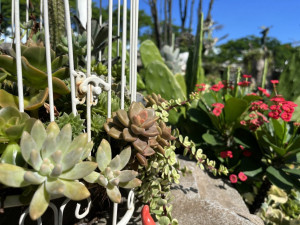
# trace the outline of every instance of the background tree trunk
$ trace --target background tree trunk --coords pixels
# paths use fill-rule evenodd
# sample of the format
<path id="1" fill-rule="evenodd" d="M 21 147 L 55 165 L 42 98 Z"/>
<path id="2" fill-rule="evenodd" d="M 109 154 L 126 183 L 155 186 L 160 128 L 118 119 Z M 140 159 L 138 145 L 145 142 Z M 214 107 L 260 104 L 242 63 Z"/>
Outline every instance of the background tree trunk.
<path id="1" fill-rule="evenodd" d="M 169 43 L 167 44 L 171 45 L 172 43 L 172 0 L 168 0 L 168 12 L 169 10 L 168 14 L 169 16 L 168 20 L 169 18 L 168 27 L 169 39 Z"/>
<path id="2" fill-rule="evenodd" d="M 160 26 L 158 17 L 157 6 L 157 0 L 149 0 L 148 3 L 150 5 L 152 17 L 154 22 L 154 31 L 155 35 L 156 43 L 159 49 L 161 48 L 161 43 Z"/>
<path id="3" fill-rule="evenodd" d="M 189 23 L 190 21 L 189 26 L 189 32 L 192 33 L 192 24 L 193 18 L 194 6 L 195 0 L 192 0 L 190 12 L 190 19 Z M 202 0 L 199 1 L 201 2 Z"/>
<path id="4" fill-rule="evenodd" d="M 185 23 L 187 11 L 188 0 L 185 0 L 185 2 L 183 6 L 182 5 L 182 0 L 179 0 L 180 15 L 181 19 L 181 31 L 184 32 L 185 28 Z"/>

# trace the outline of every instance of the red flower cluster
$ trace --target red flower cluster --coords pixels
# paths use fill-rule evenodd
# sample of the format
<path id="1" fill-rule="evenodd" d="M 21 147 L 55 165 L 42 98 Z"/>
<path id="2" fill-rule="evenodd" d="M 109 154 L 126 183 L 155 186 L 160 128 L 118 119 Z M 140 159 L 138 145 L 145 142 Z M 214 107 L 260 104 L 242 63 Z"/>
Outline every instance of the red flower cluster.
<path id="1" fill-rule="evenodd" d="M 267 90 L 260 87 L 258 87 L 258 90 L 262 92 L 266 97 L 270 97 L 270 95 L 267 91 Z"/>
<path id="2" fill-rule="evenodd" d="M 295 109 L 293 108 L 297 107 L 297 103 L 296 105 L 295 103 L 290 101 L 286 101 L 282 96 L 279 95 L 274 97 L 270 100 L 275 103 L 269 107 L 271 111 L 268 114 L 268 116 L 274 119 L 278 119 L 280 118 L 285 121 L 288 122 L 291 120 L 293 113 Z"/>
<path id="3" fill-rule="evenodd" d="M 202 83 L 200 84 L 196 84 L 196 87 L 198 87 L 197 91 L 198 89 L 198 92 L 201 92 L 205 90 L 205 88 L 206 84 Z"/>
<path id="4" fill-rule="evenodd" d="M 233 183 L 237 183 L 239 177 L 240 180 L 242 181 L 246 181 L 247 180 L 247 176 L 242 172 L 239 172 L 238 177 L 238 178 L 237 177 L 235 174 L 231 174 L 229 177 L 229 178 L 232 184 Z"/>
<path id="5" fill-rule="evenodd" d="M 221 103 L 215 103 L 211 105 L 216 108 L 213 109 L 213 114 L 218 117 L 222 112 L 223 107 L 224 109 L 224 105 Z"/>
<path id="6" fill-rule="evenodd" d="M 220 152 L 220 157 L 223 158 L 233 158 L 233 156 L 232 151 L 227 150 L 227 151 Z"/>
<path id="7" fill-rule="evenodd" d="M 265 116 L 262 113 L 258 112 L 254 112 L 256 113 L 252 113 L 249 115 L 250 119 L 241 121 L 241 125 L 245 125 L 249 127 L 250 130 L 254 131 L 256 130 L 262 125 L 269 122 Z"/>
<path id="8" fill-rule="evenodd" d="M 241 76 L 243 76 L 243 77 L 247 79 L 247 78 L 251 78 L 253 76 L 251 75 L 247 75 L 245 74 Z"/>
<path id="9" fill-rule="evenodd" d="M 249 86 L 251 82 L 249 81 L 240 81 L 242 82 L 238 82 L 238 86 L 244 87 L 248 87 Z"/>
<path id="10" fill-rule="evenodd" d="M 278 84 L 280 82 L 277 80 L 271 80 L 271 83 L 274 84 Z"/>
<path id="11" fill-rule="evenodd" d="M 264 111 L 268 110 L 268 105 L 266 104 L 262 101 L 254 101 L 256 102 L 252 102 L 251 105 L 250 110 L 253 111 L 257 111 L 261 110 Z"/>
<path id="12" fill-rule="evenodd" d="M 212 86 L 210 89 L 217 92 L 221 89 L 224 88 L 224 85 L 220 80 L 219 83 Z"/>

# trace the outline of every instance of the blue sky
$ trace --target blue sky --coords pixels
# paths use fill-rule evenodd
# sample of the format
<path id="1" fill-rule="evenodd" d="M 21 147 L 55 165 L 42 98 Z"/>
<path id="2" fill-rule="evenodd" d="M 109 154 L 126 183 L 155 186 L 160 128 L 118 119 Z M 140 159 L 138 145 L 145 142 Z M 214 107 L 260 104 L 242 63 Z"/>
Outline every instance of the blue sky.
<path id="1" fill-rule="evenodd" d="M 274 37 L 278 39 L 283 43 L 294 43 L 300 46 L 300 0 L 215 0 L 212 12 L 212 16 L 215 21 L 224 26 L 222 30 L 215 31 L 213 36 L 220 37 L 226 34 L 229 34 L 228 38 L 219 43 L 223 43 L 231 39 L 235 39 L 247 36 L 248 35 L 259 35 L 261 25 L 262 26 L 272 26 L 269 33 L 269 37 Z M 173 0 L 173 22 L 179 25 L 181 24 L 179 10 L 179 0 Z M 144 9 L 150 16 L 150 8 L 146 2 L 148 0 L 140 0 L 140 9 Z M 197 8 L 199 0 L 195 0 L 193 29 L 196 30 L 196 20 Z M 203 0 L 204 4 L 203 8 L 204 16 L 206 16 L 209 0 Z M 158 0 L 158 8 L 160 15 L 163 11 L 161 2 L 163 0 Z M 187 16 L 186 27 L 189 23 L 189 16 Z M 118 0 L 114 0 L 114 4 L 116 4 Z M 190 9 L 188 9 L 188 14 L 190 13 Z"/>

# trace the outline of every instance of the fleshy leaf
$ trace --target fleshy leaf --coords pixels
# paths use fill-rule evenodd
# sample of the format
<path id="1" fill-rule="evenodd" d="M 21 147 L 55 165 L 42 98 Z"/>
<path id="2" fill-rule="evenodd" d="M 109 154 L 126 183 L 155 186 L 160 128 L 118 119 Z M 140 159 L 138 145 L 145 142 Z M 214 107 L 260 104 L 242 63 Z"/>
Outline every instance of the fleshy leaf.
<path id="1" fill-rule="evenodd" d="M 25 131 L 22 136 L 20 144 L 22 155 L 26 162 L 29 162 L 30 157 L 32 149 L 37 149 L 36 143 L 35 142 L 33 138 L 31 137 L 29 133 Z"/>
<path id="2" fill-rule="evenodd" d="M 110 136 L 115 139 L 121 139 L 122 133 L 122 132 L 114 127 L 110 128 L 108 132 L 109 136 Z"/>
<path id="3" fill-rule="evenodd" d="M 33 126 L 31 130 L 31 135 L 35 142 L 37 147 L 37 150 L 40 150 L 47 135 L 46 131 L 43 124 L 40 120 L 37 120 Z"/>
<path id="4" fill-rule="evenodd" d="M 117 186 L 109 185 L 106 189 L 108 197 L 114 202 L 116 203 L 120 203 L 121 201 L 121 195 L 119 190 Z"/>
<path id="5" fill-rule="evenodd" d="M 35 185 L 43 183 L 45 181 L 46 177 L 42 176 L 40 176 L 37 172 L 27 171 L 24 175 L 24 180 L 29 183 L 31 184 L 35 184 Z"/>
<path id="6" fill-rule="evenodd" d="M 81 134 L 74 139 L 70 145 L 67 151 L 64 151 L 62 148 L 63 154 L 69 153 L 69 152 L 79 148 L 83 148 L 85 147 L 88 141 L 88 137 L 86 133 L 83 133 Z M 83 153 L 83 149 L 82 150 Z"/>
<path id="7" fill-rule="evenodd" d="M 125 171 L 121 171 L 120 175 L 117 177 L 119 180 L 119 182 L 125 183 L 130 181 L 134 179 L 138 174 L 136 171 L 130 170 L 123 170 Z"/>
<path id="8" fill-rule="evenodd" d="M 97 183 L 97 182 L 99 178 L 100 174 L 94 171 L 87 176 L 83 178 L 86 182 L 91 183 Z"/>
<path id="9" fill-rule="evenodd" d="M 87 176 L 94 171 L 97 167 L 97 163 L 93 162 L 89 162 L 85 161 L 87 162 L 82 162 L 78 163 L 70 170 L 60 175 L 60 178 L 70 180 L 75 180 L 80 179 Z"/>
<path id="10" fill-rule="evenodd" d="M 103 139 L 101 142 L 100 146 L 98 148 L 96 155 L 96 159 L 98 166 L 98 168 L 101 170 L 99 171 L 104 171 L 107 166 L 108 166 L 111 161 L 111 148 L 109 142 L 107 140 Z"/>
<path id="11" fill-rule="evenodd" d="M 44 184 L 43 184 L 39 186 L 39 187 L 33 196 L 33 197 L 30 204 L 29 211 L 30 216 L 32 220 L 35 220 L 42 216 L 48 207 L 50 201 L 50 197 L 49 195 L 45 190 Z"/>
<path id="12" fill-rule="evenodd" d="M 88 198 L 90 196 L 90 192 L 88 190 L 85 186 L 85 185 L 77 181 L 70 181 L 60 180 L 64 183 L 65 187 L 64 192 L 63 194 L 67 197 L 71 199 L 71 200 L 78 201 Z"/>
<path id="13" fill-rule="evenodd" d="M 62 161 L 62 171 L 64 172 L 72 168 L 77 163 L 80 161 L 83 152 L 83 148 L 79 148 L 69 152 L 65 155 Z"/>
<path id="14" fill-rule="evenodd" d="M 71 142 L 72 138 L 72 128 L 70 124 L 66 124 L 61 130 L 56 139 L 56 149 L 58 149 L 62 151 L 62 152 L 66 152 Z"/>
<path id="15" fill-rule="evenodd" d="M 126 129 L 123 129 L 123 137 L 126 142 L 132 142 L 136 140 L 138 138 L 133 135 L 135 134 L 132 134 L 131 130 L 128 129 L 128 128 L 124 128 Z"/>
<path id="16" fill-rule="evenodd" d="M 126 127 L 129 127 L 130 121 L 128 117 L 127 112 L 124 110 L 120 109 L 116 112 L 119 120 L 122 124 L 123 125 Z"/>
<path id="17" fill-rule="evenodd" d="M 48 135 L 46 139 L 43 144 L 41 153 L 43 158 L 44 158 L 44 159 L 49 157 L 55 152 L 56 148 L 56 138 L 54 134 L 52 135 Z"/>
<path id="18" fill-rule="evenodd" d="M 139 113 L 144 109 L 144 105 L 143 107 L 142 103 L 138 102 L 132 102 L 132 103 L 129 110 L 129 117 L 132 122 L 133 120 L 133 116 L 137 115 Z"/>
<path id="19" fill-rule="evenodd" d="M 45 187 L 48 193 L 55 195 L 62 195 L 65 189 L 65 186 L 63 182 L 59 179 L 54 179 L 52 180 L 48 179 L 45 184 Z"/>
<path id="20" fill-rule="evenodd" d="M 134 178 L 134 179 L 128 182 L 124 183 L 120 182 L 119 185 L 120 187 L 130 189 L 137 187 L 141 185 L 142 181 L 137 178 Z"/>
<path id="21" fill-rule="evenodd" d="M 10 187 L 22 187 L 27 186 L 30 184 L 24 180 L 24 176 L 26 172 L 26 170 L 21 167 L 9 164 L 1 163 L 0 166 L 0 182 Z"/>
<path id="22" fill-rule="evenodd" d="M 118 168 L 121 162 L 121 159 L 119 155 L 116 155 L 111 161 L 109 164 L 109 168 L 110 167 L 112 171 L 117 170 L 118 170 Z"/>
<path id="23" fill-rule="evenodd" d="M 91 140 L 90 142 L 88 142 L 84 148 L 84 149 L 81 159 L 82 160 L 86 159 L 90 154 L 91 150 L 92 151 L 94 144 Z"/>
<path id="24" fill-rule="evenodd" d="M 55 137 L 59 134 L 60 130 L 58 125 L 54 122 L 51 122 L 48 126 L 46 130 L 47 134 L 49 135 L 51 134 Z"/>
<path id="25" fill-rule="evenodd" d="M 121 151 L 120 155 L 120 159 L 121 159 L 119 164 L 116 169 L 117 170 L 121 170 L 126 166 L 130 159 L 131 155 L 131 148 L 129 145 L 128 147 Z"/>

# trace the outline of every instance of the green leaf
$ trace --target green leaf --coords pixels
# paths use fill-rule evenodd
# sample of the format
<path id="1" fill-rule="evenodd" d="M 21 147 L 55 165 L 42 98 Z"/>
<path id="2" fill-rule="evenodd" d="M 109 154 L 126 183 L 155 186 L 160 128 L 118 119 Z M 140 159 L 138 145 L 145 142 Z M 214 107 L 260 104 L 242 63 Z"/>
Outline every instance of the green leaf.
<path id="1" fill-rule="evenodd" d="M 61 180 L 64 184 L 65 186 L 63 194 L 67 197 L 71 199 L 71 200 L 78 201 L 88 198 L 90 196 L 90 192 L 88 190 L 85 186 L 85 185 L 77 181 L 71 181 Z"/>
<path id="2" fill-rule="evenodd" d="M 294 174 L 295 175 L 300 176 L 300 169 L 299 168 L 291 169 L 283 168 L 282 170 L 290 174 Z"/>
<path id="3" fill-rule="evenodd" d="M 217 145 L 218 145 L 218 143 L 215 138 L 214 135 L 207 133 L 206 133 L 202 135 L 203 140 L 207 143 L 214 146 Z"/>
<path id="4" fill-rule="evenodd" d="M 64 183 L 59 179 L 48 179 L 45 184 L 45 189 L 46 187 L 47 192 L 53 195 L 62 195 L 64 191 L 65 187 Z"/>
<path id="5" fill-rule="evenodd" d="M 2 163 L 0 165 L 0 182 L 10 187 L 22 187 L 27 186 L 30 184 L 24 180 L 24 175 L 26 172 L 26 170 L 24 168 L 10 164 Z"/>
<path id="6" fill-rule="evenodd" d="M 22 156 L 20 146 L 17 144 L 13 142 L 7 145 L 4 151 L 1 156 L 1 163 L 13 164 L 14 165 L 22 166 L 26 163 L 25 162 Z"/>
<path id="7" fill-rule="evenodd" d="M 64 55 L 60 56 L 54 59 L 51 64 L 52 70 L 54 72 L 58 70 L 62 67 L 68 64 L 69 57 L 67 56 L 69 55 Z M 60 78 L 63 79 L 65 78 Z"/>
<path id="8" fill-rule="evenodd" d="M 43 184 L 39 186 L 39 187 L 33 196 L 33 197 L 30 203 L 29 209 L 29 213 L 32 220 L 35 220 L 42 216 L 48 207 L 50 200 L 50 196 L 45 190 L 44 184 Z"/>
<path id="9" fill-rule="evenodd" d="M 33 126 L 31 130 L 31 136 L 35 142 L 36 144 L 37 150 L 40 150 L 46 137 L 47 137 L 47 134 L 43 124 L 40 120 L 37 120 Z"/>
<path id="10" fill-rule="evenodd" d="M 247 101 L 237 98 L 231 98 L 227 101 L 226 101 L 224 109 L 225 116 L 225 120 L 230 123 L 235 122 L 242 114 L 247 109 L 248 105 Z"/>
<path id="11" fill-rule="evenodd" d="M 109 142 L 104 139 L 101 142 L 100 146 L 98 148 L 96 155 L 96 160 L 98 164 L 98 169 L 99 167 L 100 171 L 104 171 L 107 166 L 108 166 L 111 161 L 111 148 Z"/>
<path id="12" fill-rule="evenodd" d="M 283 133 L 288 131 L 284 131 L 285 122 L 281 120 L 277 120 L 272 118 L 273 119 L 271 119 L 274 130 L 275 133 L 278 139 L 281 140 L 284 138 L 285 134 L 286 133 Z"/>
<path id="13" fill-rule="evenodd" d="M 94 171 L 92 172 L 87 176 L 83 178 L 86 182 L 91 183 L 97 183 L 97 182 L 99 178 L 100 174 Z"/>
<path id="14" fill-rule="evenodd" d="M 93 162 L 89 162 L 85 161 L 86 162 L 81 162 L 76 164 L 72 169 L 60 175 L 59 177 L 63 179 L 71 180 L 75 180 L 80 179 L 87 176 L 94 171 L 97 167 L 97 163 Z"/>
<path id="15" fill-rule="evenodd" d="M 255 101 L 261 100 L 262 98 L 263 97 L 252 95 L 247 95 L 243 97 L 243 100 L 245 100 L 249 103 Z"/>
<path id="16" fill-rule="evenodd" d="M 281 157 L 282 156 L 284 155 L 286 150 L 277 146 L 270 141 L 269 140 L 265 134 L 263 137 L 263 140 L 267 142 L 274 150 L 277 154 L 278 153 Z"/>
<path id="17" fill-rule="evenodd" d="M 117 186 L 109 185 L 108 185 L 106 189 L 108 197 L 115 203 L 120 203 L 121 201 L 121 194 Z"/>
<path id="18" fill-rule="evenodd" d="M 292 189 L 293 187 L 293 183 L 288 179 L 286 175 L 282 170 L 278 170 L 271 166 L 269 166 L 266 171 L 266 174 L 268 178 L 273 184 L 282 189 L 287 190 Z"/>
<path id="19" fill-rule="evenodd" d="M 142 181 L 137 178 L 134 178 L 134 179 L 126 183 L 124 183 L 120 182 L 119 185 L 119 186 L 123 188 L 130 189 L 140 186 L 142 183 Z"/>
<path id="20" fill-rule="evenodd" d="M 119 179 L 119 182 L 125 183 L 130 181 L 134 179 L 138 174 L 136 171 L 132 170 L 125 170 L 121 171 L 119 176 L 115 178 Z"/>
<path id="21" fill-rule="evenodd" d="M 69 149 L 68 148 L 71 143 L 72 139 L 72 128 L 70 124 L 66 124 L 61 130 L 57 137 L 56 138 L 56 149 L 62 150 L 61 151 L 65 154 L 67 154 L 67 151 L 71 150 Z"/>
<path id="22" fill-rule="evenodd" d="M 32 149 L 37 149 L 37 148 L 36 144 L 34 140 L 29 133 L 25 131 L 24 133 L 23 131 L 23 135 L 22 135 L 20 144 L 22 155 L 26 162 L 29 162 L 30 157 Z"/>
<path id="23" fill-rule="evenodd" d="M 120 156 L 119 154 L 120 158 L 120 161 L 116 168 L 114 169 L 117 170 L 121 170 L 126 166 L 130 159 L 131 155 L 131 148 L 129 145 L 128 147 L 121 151 Z"/>
<path id="24" fill-rule="evenodd" d="M 160 216 L 159 223 L 161 225 L 169 225 L 170 223 L 170 219 L 166 216 L 162 216 L 161 218 Z"/>

